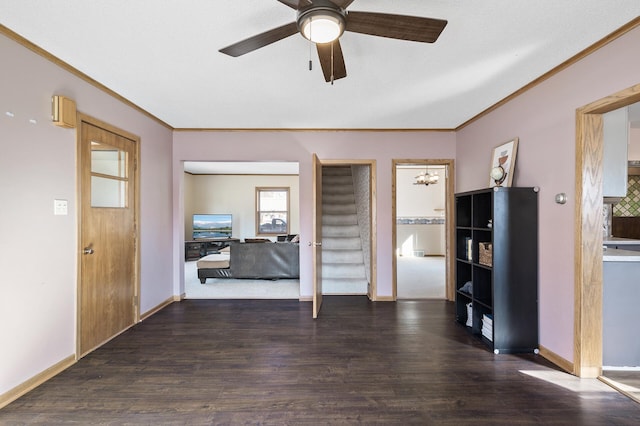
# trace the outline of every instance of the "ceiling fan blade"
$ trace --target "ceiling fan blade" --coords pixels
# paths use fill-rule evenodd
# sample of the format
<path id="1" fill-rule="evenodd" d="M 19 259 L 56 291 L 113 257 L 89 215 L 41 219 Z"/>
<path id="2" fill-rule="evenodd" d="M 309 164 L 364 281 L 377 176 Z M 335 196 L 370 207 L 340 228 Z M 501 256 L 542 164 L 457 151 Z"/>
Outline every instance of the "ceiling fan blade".
<path id="1" fill-rule="evenodd" d="M 308 6 L 312 3 L 311 2 L 310 0 L 278 0 L 279 2 L 288 6 L 296 10 L 298 10 L 304 6 Z"/>
<path id="2" fill-rule="evenodd" d="M 335 40 L 333 43 L 317 44 L 316 45 L 320 62 L 326 82 L 343 78 L 347 76 L 345 63 L 339 40 Z M 333 53 L 332 50 L 332 44 L 333 46 Z"/>
<path id="3" fill-rule="evenodd" d="M 349 12 L 346 21 L 346 31 L 396 39 L 430 43 L 435 42 L 447 24 L 446 20 L 430 18 L 369 12 Z"/>
<path id="4" fill-rule="evenodd" d="M 273 29 L 254 36 L 221 49 L 220 48 L 219 52 L 235 57 L 237 57 L 273 43 L 290 36 L 298 33 L 298 29 L 297 24 L 294 22 Z"/>

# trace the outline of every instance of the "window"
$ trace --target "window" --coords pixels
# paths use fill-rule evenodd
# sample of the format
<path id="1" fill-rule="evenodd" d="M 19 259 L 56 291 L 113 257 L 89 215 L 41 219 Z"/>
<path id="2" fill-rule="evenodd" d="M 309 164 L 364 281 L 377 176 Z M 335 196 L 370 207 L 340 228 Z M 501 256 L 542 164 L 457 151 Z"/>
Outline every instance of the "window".
<path id="1" fill-rule="evenodd" d="M 114 146 L 101 142 L 91 141 L 91 207 L 127 208 L 127 187 L 129 179 L 127 175 L 128 161 L 128 157 L 127 152 Z"/>
<path id="2" fill-rule="evenodd" d="M 256 187 L 256 221 L 257 235 L 264 234 L 278 235 L 289 233 L 289 188 L 274 188 Z"/>

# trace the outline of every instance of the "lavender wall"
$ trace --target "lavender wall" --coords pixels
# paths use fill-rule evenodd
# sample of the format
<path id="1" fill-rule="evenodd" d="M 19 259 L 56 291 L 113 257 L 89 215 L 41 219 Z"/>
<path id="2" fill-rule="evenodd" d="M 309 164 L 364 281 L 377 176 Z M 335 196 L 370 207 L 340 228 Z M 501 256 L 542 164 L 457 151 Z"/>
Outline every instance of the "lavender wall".
<path id="1" fill-rule="evenodd" d="M 51 95 L 62 94 L 77 101 L 78 110 L 141 137 L 141 311 L 145 312 L 172 296 L 171 269 L 172 228 L 171 165 L 171 131 L 8 38 L 0 35 L 0 131 L 0 197 L 3 207 L 0 211 L 0 330 L 0 395 L 74 354 L 76 349 L 77 228 L 76 179 L 76 130 L 56 127 L 51 122 Z M 67 199 L 69 215 L 53 216 L 53 199 Z M 5 115 L 9 110 L 14 116 Z"/>
<path id="2" fill-rule="evenodd" d="M 378 296 L 390 297 L 392 293 L 391 192 L 391 160 L 403 158 L 455 158 L 455 135 L 451 132 L 372 132 L 326 131 L 308 132 L 286 131 L 248 131 L 226 132 L 179 131 L 174 133 L 174 229 L 176 241 L 184 241 L 184 228 L 181 220 L 184 216 L 183 161 L 298 161 L 300 170 L 300 212 L 301 262 L 300 293 L 302 298 L 309 298 L 312 294 L 312 273 L 311 250 L 308 246 L 312 233 L 312 154 L 316 153 L 320 159 L 374 159 L 377 163 L 377 259 L 378 273 L 377 278 Z M 174 293 L 179 294 L 184 293 L 183 249 L 179 243 L 174 248 Z"/>
<path id="3" fill-rule="evenodd" d="M 536 186 L 540 188 L 539 198 L 540 230 L 539 237 L 540 249 L 539 258 L 540 344 L 568 360 L 573 361 L 574 269 L 575 135 L 575 112 L 577 108 L 631 86 L 640 82 L 640 56 L 637 51 L 640 44 L 640 27 L 625 35 L 460 131 L 457 135 L 457 192 L 487 187 L 491 149 L 515 136 L 520 138 L 514 186 Z M 561 192 L 568 194 L 569 202 L 564 205 L 555 204 L 554 196 Z"/>

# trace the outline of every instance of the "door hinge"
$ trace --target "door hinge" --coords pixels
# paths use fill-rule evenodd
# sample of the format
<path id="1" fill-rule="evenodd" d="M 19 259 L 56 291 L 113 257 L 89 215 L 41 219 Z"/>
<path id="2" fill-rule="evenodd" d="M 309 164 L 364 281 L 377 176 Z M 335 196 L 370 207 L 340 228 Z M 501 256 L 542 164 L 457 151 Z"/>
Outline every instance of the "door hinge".
<path id="1" fill-rule="evenodd" d="M 132 300 L 133 306 L 137 307 L 138 305 L 138 296 L 133 296 Z"/>

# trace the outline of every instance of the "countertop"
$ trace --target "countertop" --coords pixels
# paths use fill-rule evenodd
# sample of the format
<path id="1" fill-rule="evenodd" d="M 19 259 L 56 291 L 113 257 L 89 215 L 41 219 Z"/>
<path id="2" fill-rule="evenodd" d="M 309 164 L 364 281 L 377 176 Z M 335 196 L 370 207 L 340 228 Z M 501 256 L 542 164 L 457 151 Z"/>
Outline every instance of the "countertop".
<path id="1" fill-rule="evenodd" d="M 640 245 L 640 240 L 636 239 L 625 238 L 617 237 L 608 237 L 603 240 L 603 244 L 608 245 L 606 244 L 617 245 Z"/>
<path id="2" fill-rule="evenodd" d="M 608 262 L 640 262 L 640 251 L 625 250 L 609 248 L 603 251 L 603 261 Z"/>

